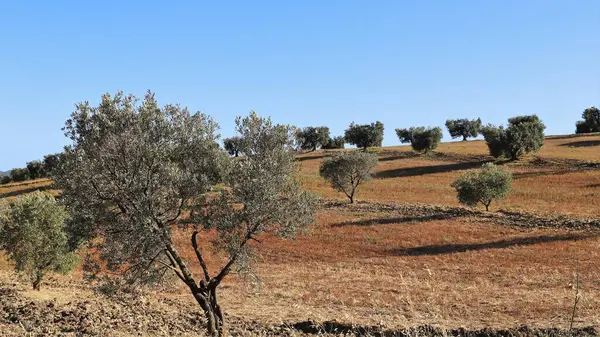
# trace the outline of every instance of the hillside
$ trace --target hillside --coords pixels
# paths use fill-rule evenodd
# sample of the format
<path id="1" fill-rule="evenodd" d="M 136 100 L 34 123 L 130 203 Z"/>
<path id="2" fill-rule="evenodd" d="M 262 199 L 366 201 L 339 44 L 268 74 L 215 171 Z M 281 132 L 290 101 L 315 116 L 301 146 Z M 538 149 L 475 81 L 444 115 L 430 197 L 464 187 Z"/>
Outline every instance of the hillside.
<path id="1" fill-rule="evenodd" d="M 501 163 L 514 173 L 513 191 L 508 199 L 492 204 L 492 213 L 460 207 L 450 183 L 461 173 L 491 160 L 483 141 L 443 143 L 437 152 L 426 156 L 415 155 L 406 147 L 386 147 L 381 150 L 374 180 L 359 188 L 356 205 L 348 205 L 342 194 L 335 192 L 318 176 L 318 167 L 325 154 L 323 150 L 299 155 L 302 186 L 322 196 L 317 225 L 309 233 L 289 242 L 263 237 L 258 269 L 262 282 L 256 287 L 236 277 L 229 279 L 221 292 L 223 306 L 237 328 L 247 332 L 258 324 L 260 333 L 290 335 L 301 331 L 280 328 L 304 321 L 324 322 L 333 320 L 344 323 L 392 330 L 427 325 L 448 329 L 514 328 L 524 325 L 534 328 L 568 328 L 573 308 L 575 274 L 579 276 L 581 298 L 575 317 L 574 326 L 600 328 L 600 179 L 600 135 L 548 137 L 541 153 L 518 162 Z M 20 293 L 24 307 L 30 301 L 50 314 L 58 309 L 43 309 L 50 305 L 71 310 L 80 303 L 111 312 L 126 309 L 112 309 L 81 280 L 81 271 L 72 276 L 54 278 L 42 295 L 26 291 Z M 171 334 L 182 336 L 196 334 L 192 316 L 182 308 L 197 310 L 184 288 L 167 290 L 167 300 L 160 300 L 151 292 L 140 306 L 147 308 L 164 308 L 175 324 L 186 327 Z M 96 331 L 109 331 L 122 336 L 138 333 L 159 337 L 168 334 L 144 320 L 136 329 L 135 319 L 113 321 L 114 326 L 96 322 Z M 50 181 L 40 180 L 22 184 L 0 185 L 0 196 L 11 197 L 49 186 Z M 10 306 L 0 304 L 0 329 L 19 332 L 21 328 L 6 313 Z M 5 293 L 17 287 L 9 271 L 1 271 L 0 285 Z M 59 321 L 47 324 L 58 331 L 73 327 L 73 323 Z M 205 249 L 209 266 L 220 263 L 220 258 Z M 179 231 L 177 239 L 183 246 L 189 241 L 189 233 Z M 25 331 L 38 331 L 31 322 Z M 194 252 L 186 251 L 186 258 L 193 260 Z M 580 334 L 594 333 L 587 329 Z"/>

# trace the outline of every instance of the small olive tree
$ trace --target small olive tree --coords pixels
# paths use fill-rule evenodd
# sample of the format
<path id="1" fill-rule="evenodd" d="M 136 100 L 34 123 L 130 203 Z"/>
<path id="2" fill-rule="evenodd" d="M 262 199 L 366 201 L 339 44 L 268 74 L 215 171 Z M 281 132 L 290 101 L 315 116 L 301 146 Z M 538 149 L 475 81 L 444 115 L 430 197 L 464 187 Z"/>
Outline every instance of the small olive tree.
<path id="1" fill-rule="evenodd" d="M 93 258 L 87 258 L 86 271 L 92 275 L 108 277 L 118 275 L 132 287 L 161 282 L 167 274 L 175 275 L 186 286 L 205 314 L 209 335 L 221 336 L 225 333 L 223 311 L 218 301 L 218 286 L 231 271 L 248 272 L 254 251 L 248 243 L 267 231 L 286 238 L 314 222 L 315 198 L 307 192 L 303 192 L 295 178 L 296 166 L 291 129 L 287 126 L 273 125 L 270 119 L 261 118 L 253 112 L 248 117 L 236 119 L 238 135 L 242 140 L 245 156 L 235 159 L 226 155 L 217 144 L 217 125 L 208 115 L 192 113 L 178 105 L 159 106 L 150 91 L 141 102 L 133 96 L 105 95 L 97 108 L 85 103 L 79 104 L 63 130 L 73 143 L 67 147 L 54 177 L 76 221 L 72 221 L 72 231 L 88 241 L 109 272 L 104 272 Z M 209 269 L 203 257 L 201 235 L 209 231 L 217 234 L 215 239 L 203 241 L 227 255 L 223 265 Z M 173 238 L 176 228 L 190 235 L 189 246 L 176 245 Z M 210 187 L 219 182 L 229 184 L 220 195 L 209 194 Z M 182 249 L 194 251 L 196 264 L 191 264 L 182 257 Z M 190 215 L 182 219 L 184 212 Z"/>
<path id="2" fill-rule="evenodd" d="M 502 200 L 507 196 L 511 188 L 512 178 L 512 174 L 500 168 L 491 162 L 483 165 L 481 169 L 468 171 L 453 182 L 451 186 L 455 188 L 457 192 L 457 197 L 460 203 L 470 206 L 474 206 L 480 203 L 486 207 L 486 211 L 489 211 L 489 206 L 493 200 Z"/>
<path id="3" fill-rule="evenodd" d="M 358 125 L 352 122 L 349 127 L 345 132 L 344 138 L 346 143 L 354 145 L 366 152 L 367 148 L 370 147 L 382 146 L 382 144 L 384 133 L 384 125 L 380 121 L 376 121 L 375 123 Z"/>
<path id="4" fill-rule="evenodd" d="M 11 181 L 16 182 L 26 181 L 26 180 L 30 179 L 29 172 L 30 171 L 26 168 L 16 168 L 12 169 L 9 175 L 10 175 Z"/>
<path id="5" fill-rule="evenodd" d="M 357 187 L 362 183 L 371 179 L 373 169 L 377 164 L 378 160 L 377 155 L 364 152 L 353 151 L 351 152 L 343 152 L 325 159 L 320 166 L 320 174 L 324 179 L 328 181 L 335 190 L 342 192 L 349 198 L 350 203 L 354 203 L 354 199 Z"/>
<path id="6" fill-rule="evenodd" d="M 478 136 L 482 123 L 481 119 L 479 118 L 474 120 L 465 119 L 447 120 L 445 124 L 452 138 L 457 138 L 462 137 L 464 142 L 469 138 L 474 138 Z"/>
<path id="7" fill-rule="evenodd" d="M 408 129 L 395 129 L 396 133 L 402 143 L 410 143 L 413 150 L 417 152 L 422 152 L 426 153 L 430 151 L 434 150 L 438 147 L 443 136 L 441 128 L 437 127 L 430 128 L 420 127 L 412 127 Z"/>
<path id="8" fill-rule="evenodd" d="M 5 250 L 10 260 L 14 261 L 16 270 L 27 275 L 34 289 L 39 290 L 44 276 L 49 272 L 67 273 L 74 268 L 78 260 L 76 255 L 70 250 L 67 234 L 65 230 L 65 222 L 68 218 L 68 214 L 65 208 L 55 200 L 54 196 L 37 191 L 17 198 L 11 207 L 6 201 L 0 201 L 0 248 Z"/>

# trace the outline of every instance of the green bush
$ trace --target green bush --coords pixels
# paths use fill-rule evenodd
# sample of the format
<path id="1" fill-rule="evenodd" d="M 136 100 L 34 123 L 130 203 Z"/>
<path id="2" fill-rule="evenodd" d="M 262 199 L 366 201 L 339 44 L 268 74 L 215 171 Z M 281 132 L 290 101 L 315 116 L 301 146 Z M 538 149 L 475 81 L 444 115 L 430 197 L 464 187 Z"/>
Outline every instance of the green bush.
<path id="1" fill-rule="evenodd" d="M 39 191 L 18 197 L 10 207 L 6 201 L 0 202 L 0 247 L 5 250 L 10 260 L 14 261 L 16 270 L 27 275 L 34 289 L 39 290 L 42 280 L 46 273 L 51 271 L 65 274 L 74 268 L 77 262 L 77 257 L 69 248 L 67 234 L 64 229 L 65 222 L 69 217 L 64 207 L 57 202 L 53 196 Z"/>
<path id="2" fill-rule="evenodd" d="M 511 188 L 512 180 L 512 174 L 500 168 L 491 162 L 483 165 L 481 169 L 477 170 L 472 170 L 459 177 L 451 186 L 455 188 L 457 192 L 457 197 L 460 203 L 470 206 L 475 206 L 479 203 L 483 204 L 489 212 L 490 203 L 494 200 L 502 200 L 507 196 Z"/>
<path id="3" fill-rule="evenodd" d="M 29 172 L 29 170 L 25 168 L 13 168 L 10 173 L 10 177 L 11 181 L 18 182 L 24 181 L 30 179 Z"/>
<path id="4" fill-rule="evenodd" d="M 342 192 L 349 198 L 350 203 L 354 203 L 354 199 L 357 187 L 362 183 L 371 179 L 372 170 L 377 164 L 378 160 L 377 155 L 365 152 L 352 151 L 350 152 L 343 152 L 325 159 L 320 166 L 320 174 L 324 179 L 328 181 L 335 190 Z"/>

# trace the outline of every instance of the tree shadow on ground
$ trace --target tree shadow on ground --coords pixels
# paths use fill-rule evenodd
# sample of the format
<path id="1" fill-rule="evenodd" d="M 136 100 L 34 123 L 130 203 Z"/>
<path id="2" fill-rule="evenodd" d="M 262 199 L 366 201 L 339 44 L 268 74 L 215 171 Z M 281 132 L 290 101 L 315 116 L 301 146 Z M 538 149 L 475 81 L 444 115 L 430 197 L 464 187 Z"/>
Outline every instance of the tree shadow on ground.
<path id="1" fill-rule="evenodd" d="M 297 155 L 296 160 L 301 162 L 303 161 L 316 159 L 320 159 L 324 157 L 324 154 L 320 153 L 318 154 L 309 155 L 303 156 L 298 156 Z"/>
<path id="2" fill-rule="evenodd" d="M 544 235 L 532 237 L 527 237 L 515 238 L 483 243 L 463 244 L 443 244 L 431 245 L 402 249 L 395 249 L 390 251 L 391 255 L 404 256 L 431 256 L 482 250 L 507 248 L 517 246 L 533 245 L 537 244 L 564 241 L 574 241 L 598 237 L 599 234 L 567 234 L 563 235 Z"/>
<path id="3" fill-rule="evenodd" d="M 426 222 L 440 220 L 445 220 L 463 217 L 467 214 L 462 214 L 455 212 L 441 212 L 436 214 L 422 215 L 409 216 L 393 217 L 385 218 L 363 219 L 358 220 L 354 221 L 348 221 L 337 223 L 330 225 L 333 227 L 360 226 L 368 226 L 390 224 L 394 224 L 416 222 Z"/>
<path id="4" fill-rule="evenodd" d="M 560 146 L 567 147 L 587 147 L 600 146 L 600 140 L 587 140 L 585 141 L 580 141 L 568 143 L 561 144 Z"/>
<path id="5" fill-rule="evenodd" d="M 523 172 L 519 172 L 513 173 L 513 179 L 517 180 L 520 179 L 539 177 L 543 176 L 560 175 L 564 175 L 566 174 L 579 172 L 581 171 L 569 170 L 561 170 L 557 171 L 543 171 Z"/>
<path id="6" fill-rule="evenodd" d="M 27 188 L 8 192 L 1 194 L 0 195 L 0 199 L 8 197 L 17 196 L 24 194 L 30 193 L 36 191 L 45 191 L 50 189 L 54 186 L 51 183 L 50 185 L 40 186 Z"/>
<path id="7" fill-rule="evenodd" d="M 478 161 L 474 162 L 465 162 L 432 166 L 409 167 L 387 170 L 374 173 L 374 178 L 382 179 L 402 177 L 410 177 L 430 174 L 443 173 L 478 168 L 489 161 Z"/>

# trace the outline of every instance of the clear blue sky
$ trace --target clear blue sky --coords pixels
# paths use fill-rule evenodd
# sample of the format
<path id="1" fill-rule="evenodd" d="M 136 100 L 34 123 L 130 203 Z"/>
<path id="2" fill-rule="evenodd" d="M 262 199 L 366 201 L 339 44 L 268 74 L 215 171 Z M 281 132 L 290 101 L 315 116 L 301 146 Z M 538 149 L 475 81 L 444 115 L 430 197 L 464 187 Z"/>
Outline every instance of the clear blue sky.
<path id="1" fill-rule="evenodd" d="M 537 113 L 547 125 L 547 134 L 571 133 L 583 109 L 600 103 L 600 0 L 557 0 L 359 1 L 150 1 L 1 1 L 0 11 L 0 170 L 24 166 L 26 162 L 60 150 L 66 141 L 60 129 L 78 101 L 98 102 L 102 93 L 120 90 L 140 95 L 151 88 L 161 103 L 178 103 L 208 113 L 220 123 L 224 137 L 233 134 L 234 116 L 246 114 L 252 109 L 281 123 L 329 126 L 333 135 L 340 135 L 351 121 L 365 123 L 380 120 L 385 124 L 385 145 L 398 144 L 393 128 L 419 125 L 442 126 L 447 118 L 480 117 L 486 122 L 500 124 L 513 115 Z"/>

